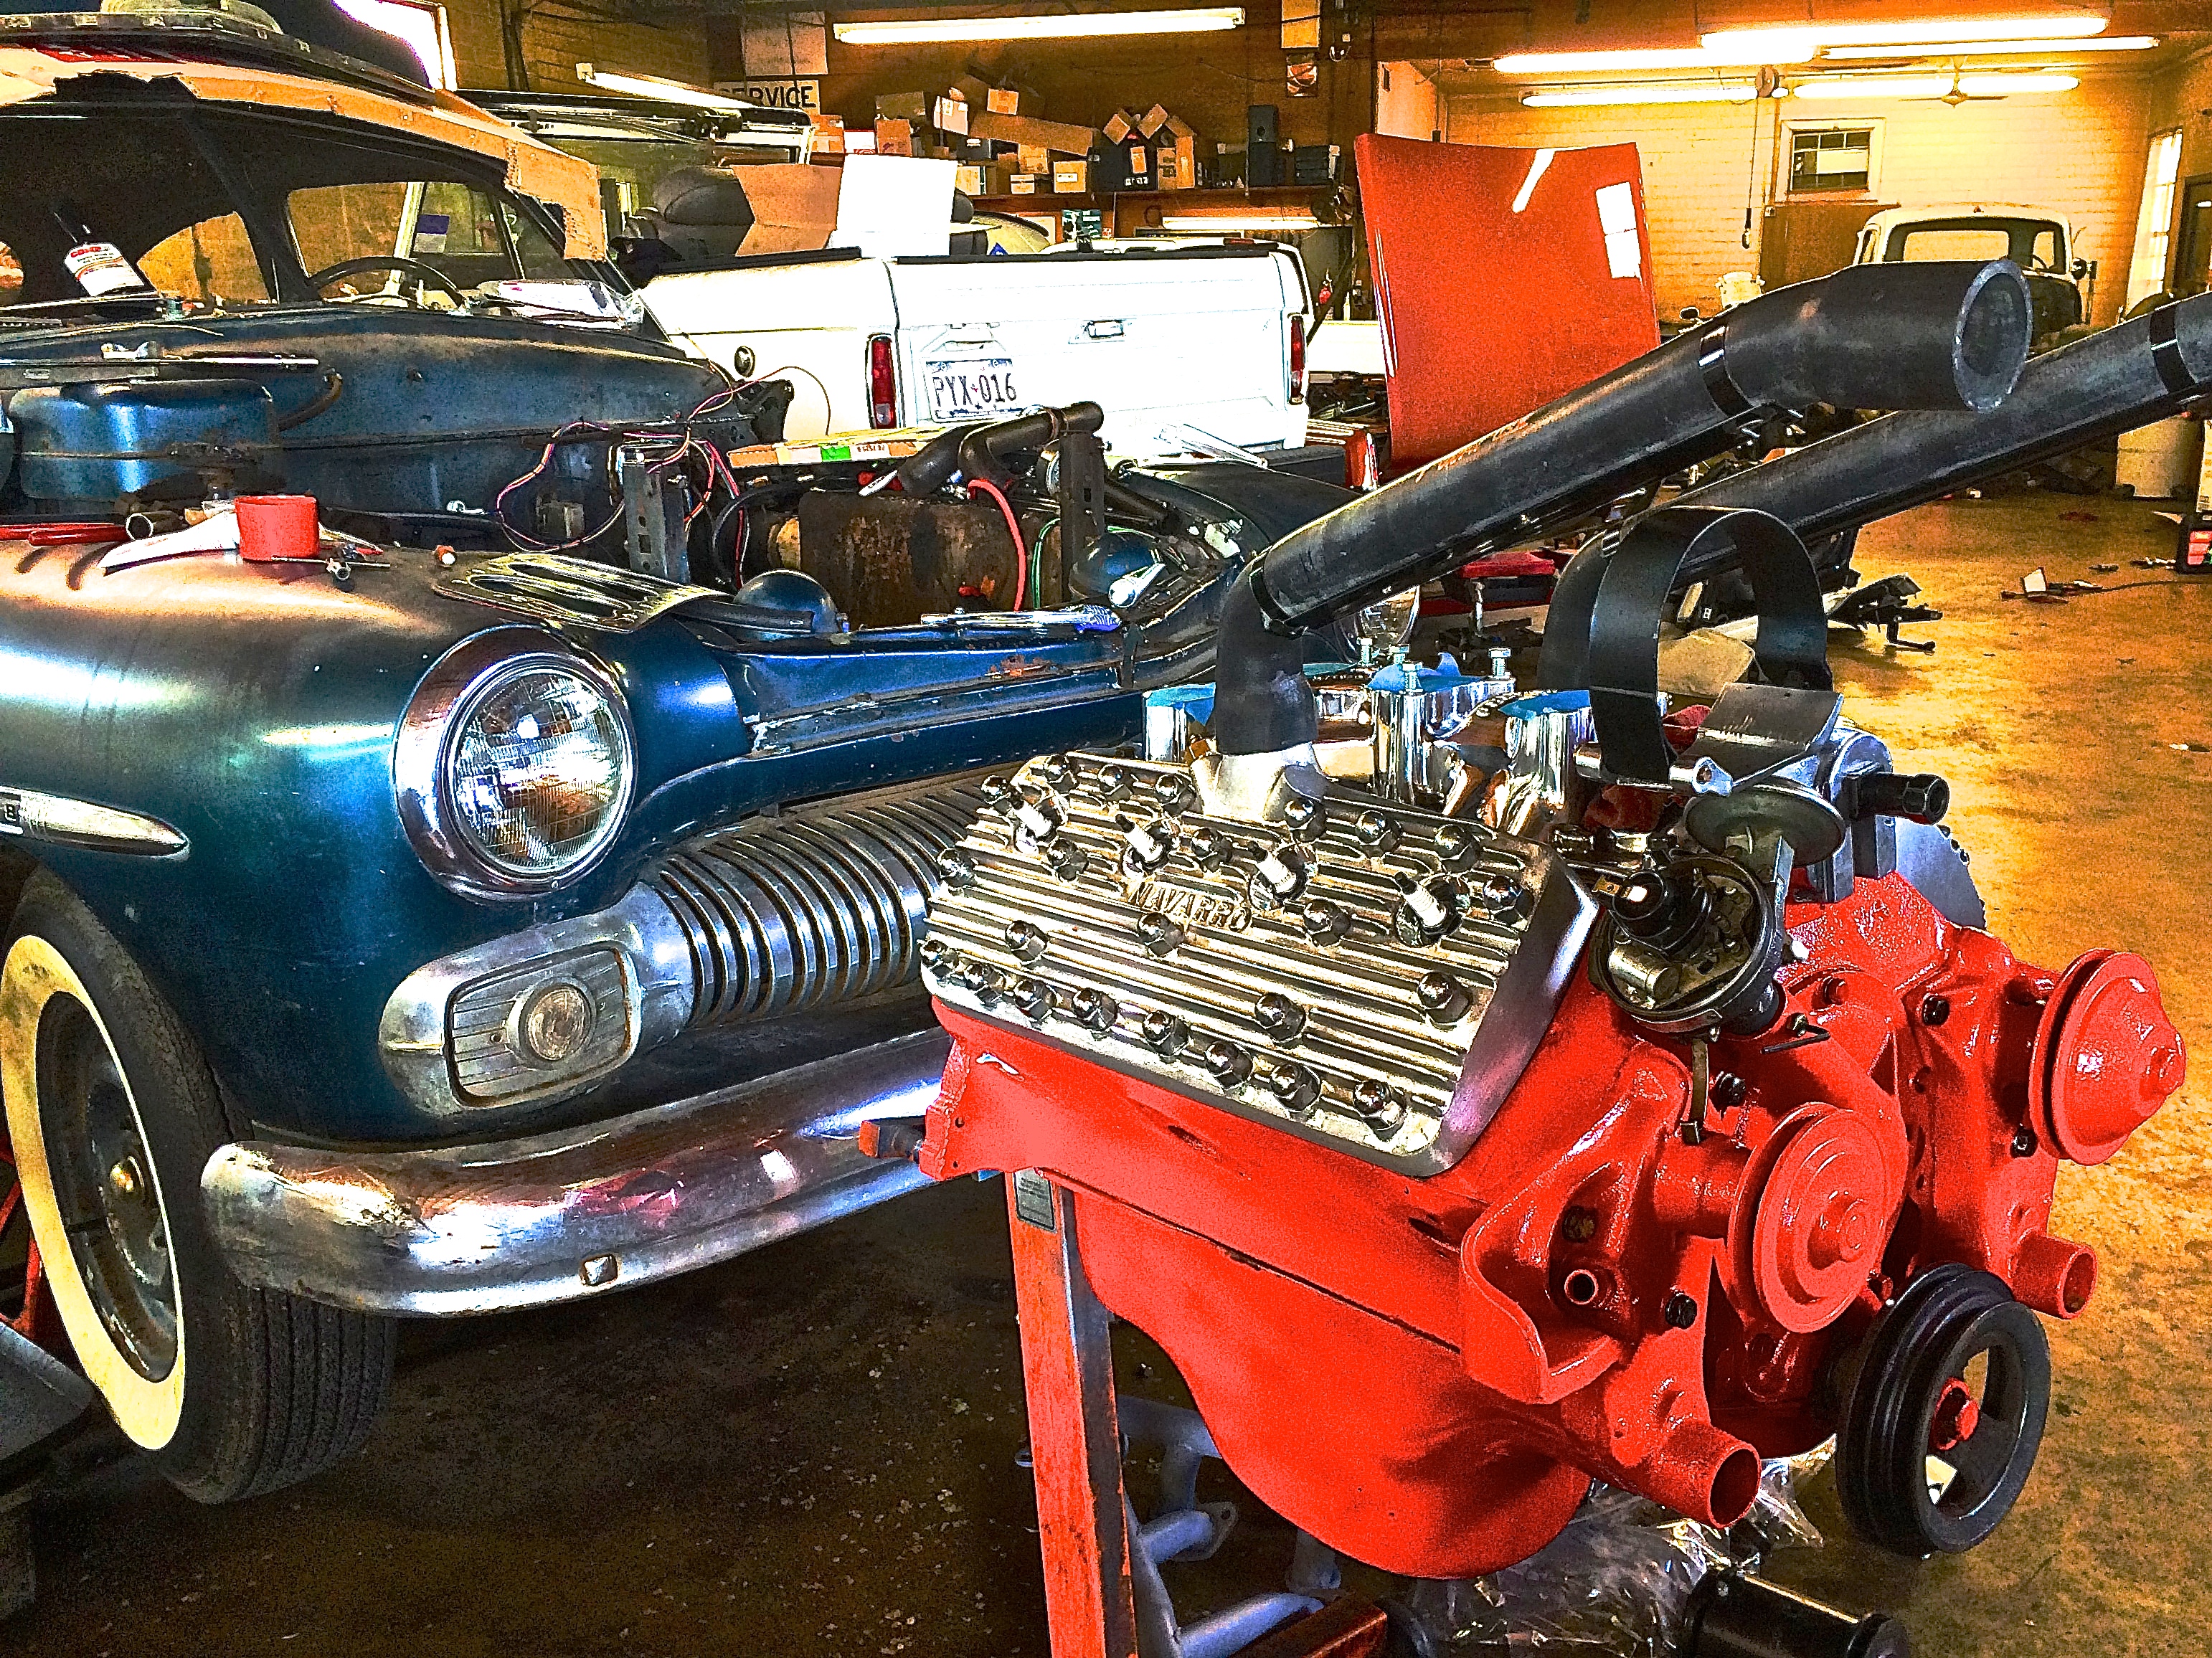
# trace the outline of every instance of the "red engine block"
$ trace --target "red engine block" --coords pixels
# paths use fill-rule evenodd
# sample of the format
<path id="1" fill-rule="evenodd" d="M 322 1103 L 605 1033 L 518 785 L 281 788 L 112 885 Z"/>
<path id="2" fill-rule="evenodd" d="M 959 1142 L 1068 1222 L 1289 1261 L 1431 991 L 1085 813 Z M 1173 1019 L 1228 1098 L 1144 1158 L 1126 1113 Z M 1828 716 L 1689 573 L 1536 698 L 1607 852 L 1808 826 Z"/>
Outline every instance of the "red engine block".
<path id="1" fill-rule="evenodd" d="M 2097 951 L 2057 975 L 2022 964 L 1990 936 L 1950 925 L 1900 877 L 1860 881 L 1843 902 L 1792 905 L 1787 920 L 1802 957 L 1781 975 L 1788 1005 L 1765 1035 L 1713 1042 L 1703 1127 L 1692 1122 L 1696 1057 L 1688 1041 L 1652 1036 L 1579 979 L 1508 1100 L 1459 1164 L 1430 1179 L 1407 1178 L 939 1006 L 957 1042 L 919 1159 L 933 1177 L 1036 1167 L 1073 1189 L 1085 1265 L 1100 1297 L 1172 1355 L 1231 1467 L 1262 1500 L 1328 1544 L 1379 1568 L 1425 1577 L 1480 1574 L 1526 1557 L 1559 1532 L 1596 1477 L 1716 1525 L 1740 1518 L 1757 1494 L 1760 1459 L 1814 1445 L 1838 1425 L 1838 1373 L 1896 1286 L 1941 1262 L 1994 1272 L 2027 1306 L 2063 1319 L 2081 1311 L 2097 1279 L 2094 1253 L 2046 1230 L 2057 1162 L 2106 1159 L 2181 1082 L 2183 1048 L 2140 958 Z M 1952 1444 L 1972 1434 L 1973 1410 L 1940 1412 Z"/>

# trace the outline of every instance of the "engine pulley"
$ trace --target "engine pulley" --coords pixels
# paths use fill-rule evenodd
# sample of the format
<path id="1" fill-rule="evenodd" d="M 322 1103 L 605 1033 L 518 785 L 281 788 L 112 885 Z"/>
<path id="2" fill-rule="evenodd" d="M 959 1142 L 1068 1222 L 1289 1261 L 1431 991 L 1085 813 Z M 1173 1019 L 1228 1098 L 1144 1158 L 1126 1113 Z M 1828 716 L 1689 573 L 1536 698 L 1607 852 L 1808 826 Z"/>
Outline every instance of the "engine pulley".
<path id="1" fill-rule="evenodd" d="M 1854 1529 L 1872 1542 L 1908 1558 L 1965 1551 L 1984 1540 L 2007 1515 L 2030 1476 L 2048 1410 L 2051 1374 L 2048 1345 L 2039 1321 L 1997 1277 L 1948 1261 L 1922 1272 L 1877 1318 L 1861 1348 L 1838 1431 L 1835 1465 L 1839 1500 Z"/>

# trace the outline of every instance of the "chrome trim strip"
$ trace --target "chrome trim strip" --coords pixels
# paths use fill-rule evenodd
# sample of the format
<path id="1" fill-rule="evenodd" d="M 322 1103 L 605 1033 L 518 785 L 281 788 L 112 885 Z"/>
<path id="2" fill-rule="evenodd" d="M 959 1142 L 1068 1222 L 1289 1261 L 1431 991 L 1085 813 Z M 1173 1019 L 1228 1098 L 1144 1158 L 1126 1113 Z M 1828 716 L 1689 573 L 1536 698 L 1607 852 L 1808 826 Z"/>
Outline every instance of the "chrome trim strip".
<path id="1" fill-rule="evenodd" d="M 466 1146 L 379 1152 L 335 1152 L 257 1140 L 218 1148 L 202 1173 L 202 1202 L 219 1246 L 241 1280 L 349 1309 L 397 1315 L 451 1316 L 565 1302 L 701 1267 L 891 1199 L 928 1182 L 910 1162 L 871 1160 L 857 1149 L 858 1126 L 867 1119 L 921 1116 L 935 1098 L 950 1039 L 933 1029 L 734 1087 L 557 1133 Z"/>
<path id="2" fill-rule="evenodd" d="M 189 839 L 181 832 L 155 817 L 79 799 L 21 788 L 0 787 L 0 834 L 127 855 L 167 858 L 185 856 L 189 851 Z"/>

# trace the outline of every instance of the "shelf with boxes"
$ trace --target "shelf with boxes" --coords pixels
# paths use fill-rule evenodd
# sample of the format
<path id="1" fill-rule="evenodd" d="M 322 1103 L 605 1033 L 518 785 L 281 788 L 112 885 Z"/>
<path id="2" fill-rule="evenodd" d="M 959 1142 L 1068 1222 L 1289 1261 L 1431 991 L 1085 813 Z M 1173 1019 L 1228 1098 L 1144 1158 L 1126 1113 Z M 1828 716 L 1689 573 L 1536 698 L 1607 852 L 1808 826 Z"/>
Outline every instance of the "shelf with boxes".
<path id="1" fill-rule="evenodd" d="M 1239 143 L 1203 138 L 1191 122 L 1158 103 L 1141 114 L 1118 108 L 1098 127 L 1044 118 L 1029 88 L 989 85 L 968 75 L 939 93 L 895 93 L 877 97 L 874 126 L 846 133 L 843 148 L 949 159 L 956 163 L 955 188 L 981 202 L 1051 196 L 1097 206 L 1136 194 L 1166 194 L 1231 187 L 1321 189 L 1334 185 L 1341 175 L 1344 156 L 1337 145 L 1284 145 L 1274 106 L 1252 106 Z"/>

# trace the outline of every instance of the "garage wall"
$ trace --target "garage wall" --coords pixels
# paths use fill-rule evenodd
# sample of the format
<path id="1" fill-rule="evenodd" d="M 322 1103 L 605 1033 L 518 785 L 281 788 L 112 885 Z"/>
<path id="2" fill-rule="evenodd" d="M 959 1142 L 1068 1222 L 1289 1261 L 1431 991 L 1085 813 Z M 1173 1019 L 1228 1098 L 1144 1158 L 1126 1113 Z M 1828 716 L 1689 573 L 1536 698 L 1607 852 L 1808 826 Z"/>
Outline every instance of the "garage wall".
<path id="1" fill-rule="evenodd" d="M 1773 188 L 1776 128 L 1784 119 L 1842 125 L 1878 122 L 1883 130 L 1881 161 L 1871 202 L 2009 201 L 2051 207 L 2075 220 L 2082 254 L 2102 261 L 2094 321 L 2111 322 L 2124 293 L 2150 126 L 2148 76 L 2090 77 L 2076 91 L 1947 106 L 1938 101 L 1790 106 L 1786 100 L 1760 105 L 1649 106 L 1561 110 L 1527 110 L 1511 94 L 1464 91 L 1446 98 L 1447 137 L 1454 143 L 1571 146 L 1635 141 L 1642 152 L 1659 305 L 1663 316 L 1690 304 L 1711 310 L 1722 274 L 1758 268 L 1759 220 Z M 1742 243 L 1747 185 L 1753 199 L 1751 247 Z"/>
<path id="2" fill-rule="evenodd" d="M 573 70 L 579 60 L 702 83 L 709 76 L 706 41 L 696 25 L 665 28 L 601 21 L 554 1 L 531 5 L 525 0 L 510 0 L 526 13 L 522 39 L 532 89 L 544 91 L 584 91 Z M 445 0 L 461 87 L 505 88 L 509 83 L 501 32 L 500 0 Z"/>

